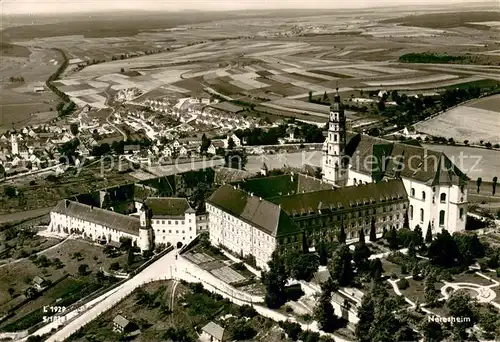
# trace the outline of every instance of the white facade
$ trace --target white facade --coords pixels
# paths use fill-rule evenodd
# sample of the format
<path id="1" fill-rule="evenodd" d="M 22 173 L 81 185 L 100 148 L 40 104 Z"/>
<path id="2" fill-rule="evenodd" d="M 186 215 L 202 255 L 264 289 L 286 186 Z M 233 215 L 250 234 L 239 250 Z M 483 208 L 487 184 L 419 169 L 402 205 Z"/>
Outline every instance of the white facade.
<path id="1" fill-rule="evenodd" d="M 80 219 L 55 212 L 50 212 L 51 221 L 48 228 L 49 232 L 62 233 L 68 233 L 75 232 L 83 234 L 87 238 L 94 240 L 104 239 L 108 243 L 111 241 L 119 242 L 121 237 L 131 238 L 133 245 L 139 244 L 138 243 L 139 236 L 137 235 L 114 229 L 98 224 L 97 224 Z"/>
<path id="2" fill-rule="evenodd" d="M 465 230 L 466 219 L 467 215 L 467 191 L 465 188 L 463 194 L 459 186 L 453 185 L 448 186 L 438 185 L 432 187 L 420 182 L 409 179 L 402 179 L 408 193 L 410 205 L 408 214 L 410 226 L 413 230 L 418 224 L 425 235 L 430 222 L 433 234 L 439 233 L 446 228 L 452 234 L 456 232 Z"/>
<path id="3" fill-rule="evenodd" d="M 207 203 L 207 211 L 209 215 L 209 222 L 210 240 L 212 245 L 217 246 L 221 245 L 230 250 L 244 257 L 248 255 L 254 255 L 256 262 L 256 266 L 265 269 L 269 260 L 277 245 L 276 238 L 266 233 L 252 225 Z"/>
<path id="4" fill-rule="evenodd" d="M 180 245 L 178 246 L 184 245 L 192 241 L 197 236 L 197 222 L 195 212 L 191 213 L 187 213 L 183 216 L 166 218 L 157 217 L 153 216 L 151 225 L 153 229 L 154 239 L 155 237 L 155 243 L 169 243 L 175 246 Z"/>
<path id="5" fill-rule="evenodd" d="M 433 235 L 441 232 L 445 227 L 451 235 L 452 233 L 465 230 L 467 211 L 467 189 L 464 188 L 462 193 L 460 186 L 456 185 L 442 185 L 430 186 L 422 182 L 406 177 L 401 177 L 409 198 L 409 206 L 408 215 L 410 228 L 413 229 L 418 225 L 422 228 L 422 231 L 425 236 L 430 222 Z M 358 185 L 361 183 L 368 183 L 373 182 L 372 176 L 353 170 L 352 167 L 349 171 L 349 176 L 348 185 Z"/>

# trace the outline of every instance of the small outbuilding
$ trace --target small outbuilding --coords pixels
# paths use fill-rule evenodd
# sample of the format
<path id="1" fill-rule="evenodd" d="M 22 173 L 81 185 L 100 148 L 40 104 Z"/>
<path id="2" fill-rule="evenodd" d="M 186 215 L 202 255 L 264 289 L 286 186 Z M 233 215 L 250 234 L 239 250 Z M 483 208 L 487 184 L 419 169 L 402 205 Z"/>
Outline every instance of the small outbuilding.
<path id="1" fill-rule="evenodd" d="M 217 324 L 213 322 L 210 322 L 202 328 L 202 337 L 204 337 L 204 339 L 208 339 L 212 342 L 219 342 L 226 341 L 227 339 L 227 334 L 224 328 Z"/>
<path id="2" fill-rule="evenodd" d="M 119 333 L 124 333 L 130 331 L 132 326 L 131 322 L 123 316 L 121 315 L 117 315 L 113 320 L 113 330 Z"/>

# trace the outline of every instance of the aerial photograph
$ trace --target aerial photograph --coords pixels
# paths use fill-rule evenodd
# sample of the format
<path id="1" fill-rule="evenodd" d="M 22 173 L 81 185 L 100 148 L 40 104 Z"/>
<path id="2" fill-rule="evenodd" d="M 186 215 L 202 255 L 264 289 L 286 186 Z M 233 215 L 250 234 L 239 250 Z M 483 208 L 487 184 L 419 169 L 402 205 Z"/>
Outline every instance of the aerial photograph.
<path id="1" fill-rule="evenodd" d="M 245 341 L 270 342 L 409 342 L 500 341 L 500 51 L 500 2 L 496 0 L 183 0 L 1 0 L 0 11 L 0 342 L 113 342 L 117 341 L 218 342 Z"/>

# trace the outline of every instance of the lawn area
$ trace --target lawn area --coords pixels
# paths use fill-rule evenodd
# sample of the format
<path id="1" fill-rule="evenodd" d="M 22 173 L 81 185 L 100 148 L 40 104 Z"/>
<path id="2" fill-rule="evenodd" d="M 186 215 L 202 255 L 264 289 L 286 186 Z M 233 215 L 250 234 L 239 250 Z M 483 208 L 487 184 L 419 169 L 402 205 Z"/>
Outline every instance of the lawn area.
<path id="1" fill-rule="evenodd" d="M 402 294 L 412 301 L 414 302 L 418 299 L 422 304 L 426 302 L 425 300 L 424 287 L 424 282 L 423 280 L 417 281 L 411 278 L 407 279 L 409 284 L 409 286 L 407 289 L 403 290 L 400 289 Z M 439 281 L 436 284 L 436 289 L 440 289 L 442 285 Z"/>
<path id="2" fill-rule="evenodd" d="M 474 272 L 473 273 L 469 273 L 465 272 L 457 275 L 453 275 L 453 283 L 472 283 L 486 286 L 493 285 L 494 283 L 478 275 Z M 493 273 L 487 272 L 482 273 L 486 275 L 492 277 Z"/>
<path id="3" fill-rule="evenodd" d="M 114 258 L 107 257 L 103 252 L 103 247 L 98 245 L 94 245 L 82 240 L 68 240 L 59 246 L 43 254 L 49 260 L 49 264 L 44 267 L 41 265 L 37 266 L 32 260 L 28 259 L 17 262 L 0 268 L 0 317 L 19 302 L 19 298 L 24 296 L 24 292 L 29 288 L 34 277 L 39 276 L 51 282 L 55 282 L 66 274 L 73 276 L 78 280 L 87 281 L 94 278 L 95 274 L 101 267 L 107 271 L 112 263 L 118 262 L 120 265 L 125 266 L 127 261 L 127 254 L 124 253 Z M 80 275 L 77 268 L 82 264 L 88 265 L 88 275 Z M 9 288 L 14 289 L 13 296 L 9 295 Z M 56 258 L 60 260 L 60 264 L 53 262 Z M 74 253 L 79 253 L 81 257 L 75 257 Z M 138 263 L 142 261 L 138 259 Z"/>
<path id="4" fill-rule="evenodd" d="M 385 277 L 386 276 L 390 278 L 393 273 L 396 274 L 398 279 L 404 277 L 411 275 L 409 274 L 402 274 L 401 272 L 401 268 L 400 266 L 389 261 L 383 258 L 381 259 Z M 412 270 L 408 270 L 409 273 Z"/>
<path id="5" fill-rule="evenodd" d="M 67 341 L 117 341 L 121 336 L 112 330 L 112 320 L 119 314 L 125 317 L 140 329 L 140 334 L 133 340 L 139 342 L 169 340 L 180 340 L 172 337 L 168 332 L 185 330 L 189 338 L 182 341 L 193 341 L 198 337 L 202 327 L 211 321 L 213 321 L 229 330 L 238 322 L 244 322 L 246 318 L 236 318 L 242 316 L 237 306 L 228 301 L 206 291 L 199 284 L 175 283 L 171 281 L 161 281 L 148 284 L 134 292 L 110 310 L 106 312 L 77 333 L 70 337 Z M 253 328 L 256 334 L 252 341 L 283 341 L 280 334 L 274 334 L 278 330 L 274 322 L 260 316 L 255 316 L 247 319 L 245 324 Z M 228 314 L 236 316 L 229 318 Z"/>

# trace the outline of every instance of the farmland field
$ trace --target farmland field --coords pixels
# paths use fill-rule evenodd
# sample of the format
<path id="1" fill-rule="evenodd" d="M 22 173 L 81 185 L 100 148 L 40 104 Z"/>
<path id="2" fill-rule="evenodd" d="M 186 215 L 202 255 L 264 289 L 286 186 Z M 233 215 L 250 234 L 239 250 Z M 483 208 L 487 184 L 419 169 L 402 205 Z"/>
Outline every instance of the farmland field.
<path id="1" fill-rule="evenodd" d="M 498 132 L 500 132 L 500 94 L 496 96 L 480 99 L 447 111 L 444 113 L 428 120 L 415 124 L 416 131 L 436 136 L 440 136 L 453 139 L 460 142 L 468 140 L 472 143 L 478 143 L 481 139 L 485 142 L 490 142 L 493 144 L 500 143 L 500 136 Z M 471 120 L 475 123 L 471 126 Z"/>
<path id="2" fill-rule="evenodd" d="M 495 176 L 499 176 L 500 164 L 500 152 L 498 151 L 478 148 L 459 146 L 445 145 L 423 145 L 432 150 L 439 151 L 444 153 L 473 180 L 474 180 L 481 176 L 484 180 L 490 180 Z"/>

